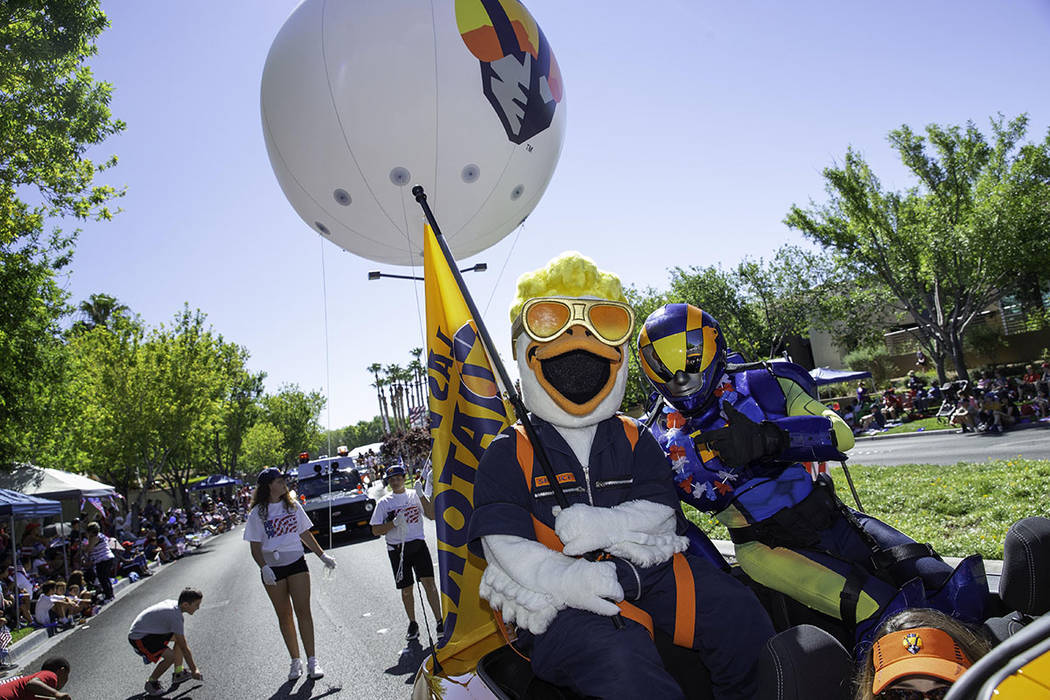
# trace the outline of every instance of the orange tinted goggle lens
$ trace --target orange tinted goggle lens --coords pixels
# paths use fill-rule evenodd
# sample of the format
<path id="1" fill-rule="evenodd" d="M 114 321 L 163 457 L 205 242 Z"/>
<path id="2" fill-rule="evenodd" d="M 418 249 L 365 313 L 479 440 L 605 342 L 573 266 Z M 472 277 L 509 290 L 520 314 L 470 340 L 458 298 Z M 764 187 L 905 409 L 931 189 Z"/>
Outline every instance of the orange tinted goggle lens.
<path id="1" fill-rule="evenodd" d="M 630 313 L 624 308 L 616 305 L 596 304 L 589 309 L 589 320 L 595 331 L 605 339 L 613 341 L 620 340 L 629 334 L 631 330 L 631 320 Z"/>
<path id="2" fill-rule="evenodd" d="M 526 313 L 525 324 L 537 338 L 548 338 L 555 335 L 566 326 L 570 318 L 570 309 L 564 304 L 552 301 L 544 301 L 532 305 Z"/>

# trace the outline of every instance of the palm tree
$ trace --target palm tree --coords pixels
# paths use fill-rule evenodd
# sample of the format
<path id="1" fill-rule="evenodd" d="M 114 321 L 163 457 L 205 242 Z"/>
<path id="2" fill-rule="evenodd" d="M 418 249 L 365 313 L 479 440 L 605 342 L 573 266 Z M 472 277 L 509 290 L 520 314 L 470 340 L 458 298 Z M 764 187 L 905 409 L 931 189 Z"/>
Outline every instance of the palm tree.
<path id="1" fill-rule="evenodd" d="M 90 294 L 88 299 L 80 303 L 78 309 L 82 316 L 81 323 L 84 328 L 89 330 L 99 326 L 108 327 L 108 322 L 112 316 L 122 314 L 129 311 L 129 307 L 118 302 L 116 298 L 103 293 Z"/>
<path id="2" fill-rule="evenodd" d="M 403 391 L 401 383 L 404 371 L 398 364 L 388 364 L 385 369 L 388 381 L 391 385 L 391 404 L 395 419 L 399 428 L 403 425 L 403 416 L 402 407 Z"/>
<path id="3" fill-rule="evenodd" d="M 374 381 L 372 385 L 377 391 L 377 400 L 379 405 L 381 421 L 384 427 L 384 432 L 389 432 L 389 421 L 386 410 L 385 399 L 382 388 L 384 383 L 379 373 L 382 371 L 382 365 L 379 363 L 372 363 L 367 369 L 374 377 Z"/>
<path id="4" fill-rule="evenodd" d="M 424 391 L 424 379 L 426 372 L 421 359 L 423 352 L 423 348 L 416 347 L 409 352 L 414 358 L 408 369 L 414 373 L 414 382 L 420 405 L 426 405 L 426 395 Z"/>

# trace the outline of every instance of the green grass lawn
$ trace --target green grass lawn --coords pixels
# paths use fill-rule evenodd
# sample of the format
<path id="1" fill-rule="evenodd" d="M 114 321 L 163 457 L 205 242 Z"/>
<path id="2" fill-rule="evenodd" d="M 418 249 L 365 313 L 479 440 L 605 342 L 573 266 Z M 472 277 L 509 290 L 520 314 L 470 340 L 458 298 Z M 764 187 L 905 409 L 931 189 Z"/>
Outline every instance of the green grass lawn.
<path id="1" fill-rule="evenodd" d="M 893 427 L 879 434 L 882 435 L 916 432 L 920 430 L 928 431 L 941 430 L 952 428 L 947 422 L 933 417 L 916 420 Z"/>
<path id="2" fill-rule="evenodd" d="M 850 465 L 850 470 L 866 512 L 921 542 L 930 542 L 941 555 L 962 557 L 977 552 L 990 559 L 1002 559 L 1004 537 L 1011 524 L 1024 517 L 1050 514 L 1050 460 L 1031 460 L 1019 458 L 1008 460 L 992 460 L 982 463 L 960 463 L 950 466 L 919 464 L 890 467 Z M 713 539 L 729 539 L 726 530 L 709 516 L 685 505 L 686 515 Z M 840 467 L 831 467 L 838 494 L 847 504 L 854 505 Z"/>
<path id="3" fill-rule="evenodd" d="M 36 630 L 36 628 L 30 627 L 24 627 L 17 630 L 12 630 L 12 640 L 11 644 L 18 641 L 27 636 Z"/>

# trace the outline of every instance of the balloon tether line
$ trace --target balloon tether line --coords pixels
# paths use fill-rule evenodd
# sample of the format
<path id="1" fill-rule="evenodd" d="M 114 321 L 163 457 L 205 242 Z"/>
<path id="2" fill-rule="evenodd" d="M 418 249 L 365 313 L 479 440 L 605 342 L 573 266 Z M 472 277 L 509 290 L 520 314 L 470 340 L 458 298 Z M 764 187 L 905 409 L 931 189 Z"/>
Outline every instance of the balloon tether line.
<path id="1" fill-rule="evenodd" d="M 514 387 L 462 276 L 430 207 L 423 186 L 417 185 L 412 188 L 412 193 L 422 209 L 433 231 L 438 246 L 475 322 L 479 337 L 503 385 L 504 390 L 522 425 L 527 437 L 534 448 L 534 453 L 544 474 L 550 483 L 555 500 L 562 511 L 569 507 L 568 501 L 531 420 L 520 396 Z M 613 615 L 613 621 L 618 629 L 622 629 L 624 625 L 621 615 Z"/>
<path id="2" fill-rule="evenodd" d="M 327 451 L 330 458 L 332 453 L 331 438 L 331 389 L 329 339 L 326 274 L 325 269 L 325 241 L 321 237 L 321 268 L 322 290 L 322 308 L 323 314 L 326 391 L 326 419 Z M 328 475 L 328 515 L 329 549 L 333 549 L 334 537 L 332 517 L 332 473 L 331 462 L 329 462 Z"/>

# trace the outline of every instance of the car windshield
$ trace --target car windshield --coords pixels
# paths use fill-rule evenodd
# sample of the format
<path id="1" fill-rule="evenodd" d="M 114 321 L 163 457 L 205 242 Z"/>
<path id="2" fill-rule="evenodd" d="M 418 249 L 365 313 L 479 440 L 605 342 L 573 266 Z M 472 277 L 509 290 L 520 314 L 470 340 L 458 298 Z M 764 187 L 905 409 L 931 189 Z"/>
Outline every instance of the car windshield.
<path id="1" fill-rule="evenodd" d="M 308 498 L 317 496 L 329 492 L 329 479 L 325 477 L 302 479 L 298 481 L 298 492 Z M 348 472 L 337 472 L 331 475 L 331 491 L 339 491 L 355 490 L 361 482 L 359 475 L 354 471 Z"/>

